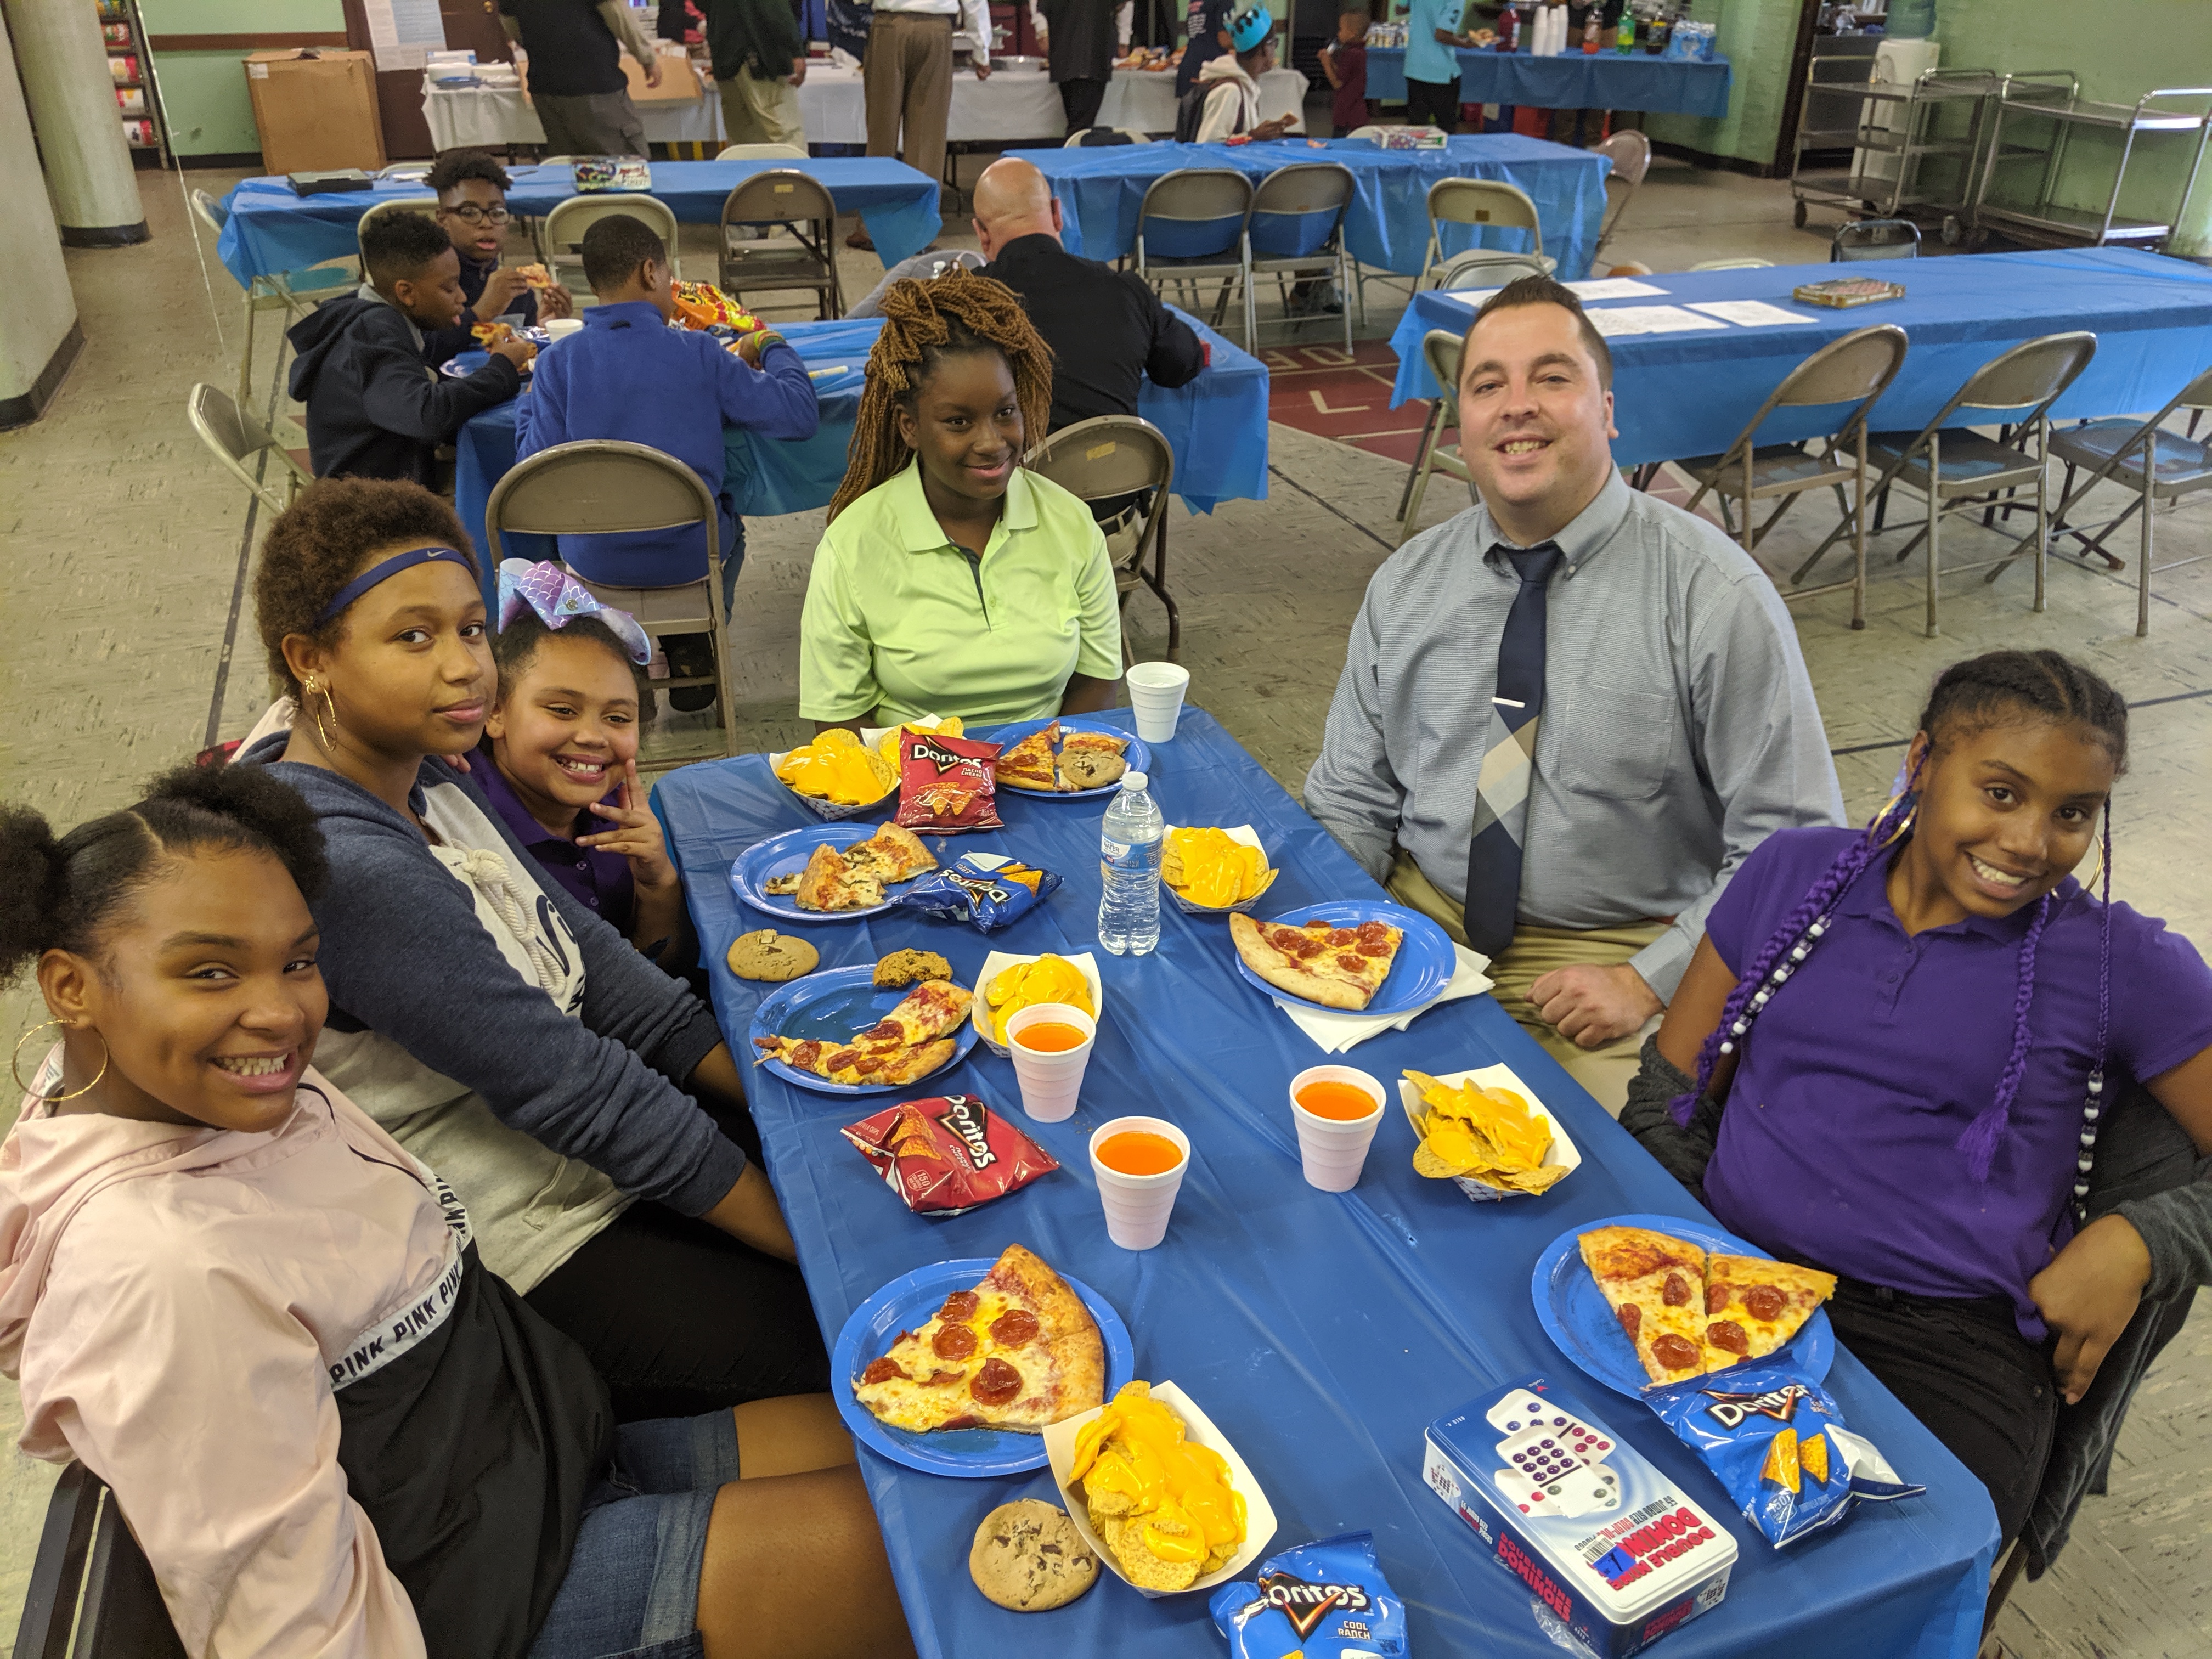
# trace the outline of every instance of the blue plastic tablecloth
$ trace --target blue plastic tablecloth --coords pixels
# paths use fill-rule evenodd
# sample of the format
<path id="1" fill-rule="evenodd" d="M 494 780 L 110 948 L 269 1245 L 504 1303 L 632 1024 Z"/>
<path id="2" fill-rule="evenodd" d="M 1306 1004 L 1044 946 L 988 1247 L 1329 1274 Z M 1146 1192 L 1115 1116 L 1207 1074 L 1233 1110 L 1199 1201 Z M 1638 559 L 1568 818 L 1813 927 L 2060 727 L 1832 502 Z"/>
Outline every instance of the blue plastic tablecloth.
<path id="1" fill-rule="evenodd" d="M 1211 349 L 1210 364 L 1194 382 L 1171 391 L 1143 382 L 1139 412 L 1167 435 L 1176 458 L 1175 491 L 1193 511 L 1209 512 L 1222 500 L 1267 500 L 1269 376 L 1266 365 L 1195 319 L 1177 312 Z M 777 325 L 811 368 L 836 370 L 815 378 L 822 419 L 815 438 L 801 442 L 768 441 L 738 428 L 725 432 L 725 484 L 741 517 L 795 513 L 826 506 L 843 477 L 868 355 L 883 325 L 880 318 Z M 473 416 L 458 434 L 455 501 L 465 526 L 483 549 L 484 516 L 492 487 L 515 462 L 515 401 Z M 550 538 L 507 538 L 508 557 L 555 557 Z"/>
<path id="2" fill-rule="evenodd" d="M 1714 119 L 1727 114 L 1733 73 L 1726 59 L 1705 62 L 1673 61 L 1638 52 L 1625 57 L 1612 52 L 1587 56 L 1578 51 L 1553 57 L 1465 50 L 1458 51 L 1462 102 L 1566 109 L 1586 108 L 1680 113 Z M 1407 98 L 1403 47 L 1368 49 L 1366 97 L 1396 103 Z"/>
<path id="3" fill-rule="evenodd" d="M 714 223 L 729 191 L 750 174 L 771 167 L 799 168 L 830 188 L 840 213 L 859 213 L 887 265 L 919 252 L 940 234 L 938 184 L 921 172 L 891 158 L 824 157 L 805 160 L 652 162 L 653 192 L 684 222 Z M 297 197 L 283 177 L 244 179 L 222 202 L 228 218 L 218 242 L 219 258 L 240 282 L 357 252 L 356 222 L 369 207 L 380 201 L 426 198 L 420 181 L 384 181 L 369 190 Z M 510 169 L 509 210 L 519 216 L 541 216 L 574 192 L 571 167 L 539 165 Z"/>
<path id="4" fill-rule="evenodd" d="M 1352 1528 L 1372 1528 L 1383 1571 L 1407 1605 L 1414 1655 L 1556 1656 L 1525 1591 L 1420 1480 L 1424 1426 L 1487 1388 L 1536 1370 L 1577 1376 L 1540 1330 L 1528 1291 L 1534 1259 L 1565 1229 L 1621 1212 L 1701 1213 L 1676 1184 L 1486 995 L 1440 1006 L 1346 1057 L 1377 1077 L 1509 1062 L 1568 1128 L 1584 1159 L 1578 1172 L 1540 1198 L 1480 1206 L 1411 1171 L 1411 1127 L 1390 1110 L 1354 1193 L 1327 1195 L 1304 1186 L 1285 1097 L 1290 1078 L 1327 1057 L 1237 974 L 1225 925 L 1166 908 L 1159 951 L 1141 959 L 1098 954 L 1104 1014 L 1076 1115 L 1055 1126 L 1021 1120 L 1011 1066 L 981 1046 L 928 1089 L 975 1093 L 1016 1118 L 1064 1167 L 1018 1193 L 948 1220 L 913 1216 L 837 1132 L 882 1103 L 822 1096 L 752 1072 L 752 1108 L 823 1333 L 833 1340 L 853 1310 L 891 1278 L 943 1259 L 990 1256 L 1019 1241 L 1103 1293 L 1128 1323 L 1139 1377 L 1179 1382 L 1239 1449 L 1279 1515 L 1275 1548 Z M 1985 1490 L 1852 1358 L 1840 1352 L 1827 1382 L 1846 1414 L 1927 1496 L 1860 1510 L 1844 1527 L 1775 1553 L 1734 1512 L 1716 1480 L 1640 1404 L 1589 1390 L 1610 1425 L 1729 1526 L 1741 1553 L 1723 1606 L 1665 1638 L 1668 1659 L 1784 1653 L 1794 1659 L 1928 1659 L 1973 1653 L 1997 1531 Z M 863 1449 L 860 1459 L 917 1646 L 923 1655 L 1221 1659 L 1200 1594 L 1147 1601 L 1112 1577 L 1063 1612 L 1015 1615 L 983 1601 L 965 1571 L 972 1530 L 1000 1503 L 1054 1495 L 1048 1474 L 963 1480 L 911 1472 Z M 995 936 L 890 913 L 856 923 L 801 927 L 829 968 L 860 964 L 901 946 L 939 951 L 969 986 L 987 951 L 1094 951 L 1101 804 L 1001 798 L 1005 830 L 951 839 L 946 851 L 1000 849 L 1060 872 L 1066 883 L 1042 907 Z M 678 769 L 654 790 L 697 924 L 721 1028 L 739 1047 L 764 986 L 735 980 L 722 964 L 734 936 L 772 921 L 738 905 L 725 878 L 732 858 L 768 835 L 816 823 L 753 756 Z M 1329 898 L 1382 898 L 1380 890 L 1207 714 L 1187 708 L 1174 741 L 1152 745 L 1152 787 L 1170 823 L 1254 825 L 1282 873 L 1266 899 L 1268 915 Z M 1085 1147 L 1099 1123 L 1132 1112 L 1168 1115 L 1189 1134 L 1194 1157 L 1164 1245 L 1133 1255 L 1107 1242 Z"/>
<path id="5" fill-rule="evenodd" d="M 1794 313 L 1801 324 L 1614 337 L 1616 460 L 1625 465 L 1724 452 L 1789 371 L 1821 345 L 1863 326 L 1893 323 L 1905 329 L 1910 345 L 1902 369 L 1875 409 L 1875 429 L 1916 431 L 1936 414 L 1974 369 L 2003 350 L 2047 333 L 2087 329 L 2099 336 L 2095 357 L 2053 408 L 2055 420 L 2154 410 L 2212 361 L 2212 272 L 2185 261 L 2135 250 L 2108 248 L 1988 254 L 1884 262 L 1662 274 L 1637 279 L 1664 290 L 1663 295 L 1609 302 L 1644 307 L 1756 298 Z M 1446 293 L 1418 294 L 1391 339 L 1400 361 L 1393 404 L 1437 395 L 1419 348 L 1429 329 L 1463 332 L 1473 315 L 1468 302 Z M 1905 298 L 1838 311 L 1791 301 L 1794 287 L 1845 275 L 1892 279 L 1908 289 Z M 1813 410 L 1778 413 L 1762 428 L 1761 442 L 1786 441 L 1833 430 L 1834 411 Z M 1985 411 L 1958 423 L 1985 423 L 1999 417 Z"/>
<path id="6" fill-rule="evenodd" d="M 1364 264 L 1407 276 L 1420 272 L 1429 232 L 1426 191 L 1441 177 L 1498 179 L 1520 187 L 1535 204 L 1547 252 L 1557 261 L 1563 279 L 1586 276 L 1607 202 L 1603 182 L 1611 163 L 1601 155 L 1514 134 L 1454 137 L 1442 150 L 1383 150 L 1368 140 L 1286 140 L 1245 145 L 1164 143 L 1024 152 L 1045 174 L 1064 205 L 1063 243 L 1070 252 L 1109 261 L 1133 251 L 1138 214 L 1146 189 L 1155 178 L 1180 168 L 1235 167 L 1258 179 L 1284 166 L 1309 161 L 1342 162 L 1352 171 L 1358 187 L 1345 222 L 1352 254 Z M 1518 230 L 1447 226 L 1446 254 L 1480 246 L 1523 252 L 1528 237 Z"/>

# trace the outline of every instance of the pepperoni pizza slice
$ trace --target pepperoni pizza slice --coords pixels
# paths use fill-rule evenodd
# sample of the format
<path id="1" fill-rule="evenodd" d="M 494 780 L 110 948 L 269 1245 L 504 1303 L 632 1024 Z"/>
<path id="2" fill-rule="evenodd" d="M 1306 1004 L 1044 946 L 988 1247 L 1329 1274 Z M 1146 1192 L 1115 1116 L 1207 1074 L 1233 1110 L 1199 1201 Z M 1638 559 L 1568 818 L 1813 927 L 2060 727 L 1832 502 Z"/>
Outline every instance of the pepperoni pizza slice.
<path id="1" fill-rule="evenodd" d="M 993 763 L 994 775 L 999 783 L 1035 791 L 1053 792 L 1057 789 L 1054 749 L 1060 732 L 1056 720 L 1002 751 Z"/>
<path id="2" fill-rule="evenodd" d="M 1580 1255 L 1654 1383 L 1671 1382 L 1701 1374 L 1706 1370 L 1704 1300 L 1707 1254 L 1698 1245 L 1648 1229 L 1608 1225 L 1579 1235 Z"/>
<path id="3" fill-rule="evenodd" d="M 1258 922 L 1238 912 L 1229 916 L 1231 936 L 1243 962 L 1262 981 L 1289 994 L 1325 1007 L 1355 1012 L 1365 1010 L 1389 974 L 1403 939 L 1402 930 L 1378 920 L 1369 920 L 1351 929 L 1317 921 L 1300 926 L 1278 922 Z"/>
<path id="4" fill-rule="evenodd" d="M 915 987 L 880 1022 L 842 1042 L 775 1036 L 754 1038 L 761 1060 L 776 1059 L 791 1066 L 841 1084 L 908 1084 L 931 1074 L 950 1060 L 957 1044 L 951 1035 L 966 1019 L 974 994 L 947 981 L 931 980 Z"/>
<path id="5" fill-rule="evenodd" d="M 1836 1277 L 1820 1271 L 1770 1259 L 1715 1254 L 1708 1256 L 1705 1289 L 1705 1370 L 1715 1371 L 1744 1360 L 1767 1357 L 1788 1343 L 1834 1290 Z"/>
<path id="6" fill-rule="evenodd" d="M 954 1291 L 921 1328 L 901 1332 L 885 1353 L 870 1362 L 853 1385 L 857 1401 L 888 1425 L 918 1432 L 983 1426 L 1032 1433 L 1104 1403 L 1103 1341 L 1088 1308 L 1061 1277 L 1031 1251 L 1011 1244 L 975 1288 Z"/>

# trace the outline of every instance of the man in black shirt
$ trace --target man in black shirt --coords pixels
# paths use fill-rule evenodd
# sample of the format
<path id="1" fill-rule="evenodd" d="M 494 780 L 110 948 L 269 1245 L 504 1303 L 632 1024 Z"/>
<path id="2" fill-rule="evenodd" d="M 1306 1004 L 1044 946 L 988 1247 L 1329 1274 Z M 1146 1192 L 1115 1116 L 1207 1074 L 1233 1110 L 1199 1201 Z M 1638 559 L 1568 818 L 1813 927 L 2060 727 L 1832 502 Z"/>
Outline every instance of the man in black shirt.
<path id="1" fill-rule="evenodd" d="M 1027 161 L 1006 156 L 984 170 L 974 195 L 974 228 L 988 264 L 981 274 L 1003 283 L 1022 297 L 1032 323 L 1054 353 L 1051 429 L 1103 414 L 1137 414 L 1138 394 L 1144 378 L 1169 389 L 1188 384 L 1206 368 L 1206 349 L 1189 325 L 1170 313 L 1141 277 L 1066 252 L 1060 245 L 1060 208 L 1042 173 Z"/>
<path id="2" fill-rule="evenodd" d="M 658 54 L 630 8 L 621 0 L 499 0 L 501 26 L 510 38 L 519 40 L 529 56 L 528 84 L 532 103 L 544 130 L 549 151 L 556 155 L 650 156 L 645 135 L 620 67 L 617 40 L 641 64 L 648 87 L 659 87 L 662 74 Z"/>
<path id="3" fill-rule="evenodd" d="M 1093 126 L 1113 71 L 1120 0 L 1034 0 L 1033 11 L 1044 25 L 1050 76 L 1061 96 L 1066 132 L 1073 133 Z"/>

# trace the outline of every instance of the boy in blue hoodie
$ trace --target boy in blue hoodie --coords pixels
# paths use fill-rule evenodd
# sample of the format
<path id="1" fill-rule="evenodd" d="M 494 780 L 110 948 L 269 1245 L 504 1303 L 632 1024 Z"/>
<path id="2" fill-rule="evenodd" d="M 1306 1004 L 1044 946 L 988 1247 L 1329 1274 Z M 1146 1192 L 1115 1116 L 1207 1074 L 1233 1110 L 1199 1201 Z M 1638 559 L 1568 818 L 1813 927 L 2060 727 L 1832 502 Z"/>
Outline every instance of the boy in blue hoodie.
<path id="1" fill-rule="evenodd" d="M 289 395 L 305 404 L 312 466 L 317 477 L 349 476 L 403 480 L 438 487 L 435 453 L 473 415 L 516 396 L 521 368 L 536 353 L 533 346 L 518 340 L 494 348 L 486 366 L 462 380 L 441 379 L 424 362 L 425 331 L 450 328 L 465 307 L 459 257 L 444 229 L 422 214 L 397 211 L 371 220 L 360 238 L 367 281 L 353 294 L 325 301 L 288 332 L 297 356 L 289 374 Z"/>
<path id="2" fill-rule="evenodd" d="M 725 426 L 745 428 L 771 440 L 803 441 L 814 435 L 819 421 L 816 394 L 799 355 L 772 330 L 745 337 L 735 356 L 713 334 L 670 328 L 675 308 L 666 247 L 654 230 L 633 216 L 614 214 L 588 228 L 580 246 L 585 276 L 600 303 L 584 313 L 584 329 L 543 356 L 517 420 L 517 460 L 561 443 L 592 438 L 644 443 L 685 462 L 719 498 L 725 604 L 731 602 L 743 554 L 742 529 L 723 487 Z M 587 580 L 635 586 L 676 586 L 706 574 L 704 526 L 680 531 L 559 537 L 562 561 Z M 672 670 L 684 676 L 714 672 L 702 635 L 664 637 Z M 714 700 L 712 686 L 673 690 L 670 703 L 682 711 L 704 708 Z"/>

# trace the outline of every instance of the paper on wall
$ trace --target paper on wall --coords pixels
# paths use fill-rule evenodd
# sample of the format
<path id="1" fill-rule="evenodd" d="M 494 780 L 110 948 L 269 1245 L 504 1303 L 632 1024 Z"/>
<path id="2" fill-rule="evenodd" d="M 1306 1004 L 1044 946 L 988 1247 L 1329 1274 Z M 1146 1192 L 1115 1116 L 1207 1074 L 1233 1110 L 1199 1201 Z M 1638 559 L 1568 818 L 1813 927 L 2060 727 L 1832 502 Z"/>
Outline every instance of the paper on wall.
<path id="1" fill-rule="evenodd" d="M 1727 325 L 1718 319 L 1700 316 L 1675 306 L 1620 307 L 1593 308 L 1584 313 L 1601 335 L 1609 337 L 1635 334 L 1660 333 L 1723 328 Z"/>
<path id="2" fill-rule="evenodd" d="M 363 0 L 365 18 L 378 71 L 425 68 L 431 51 L 445 49 L 447 43 L 438 0 Z"/>
<path id="3" fill-rule="evenodd" d="M 1760 300 L 1691 302 L 1689 309 L 1741 326 L 1753 327 L 1809 323 L 1812 319 Z"/>

